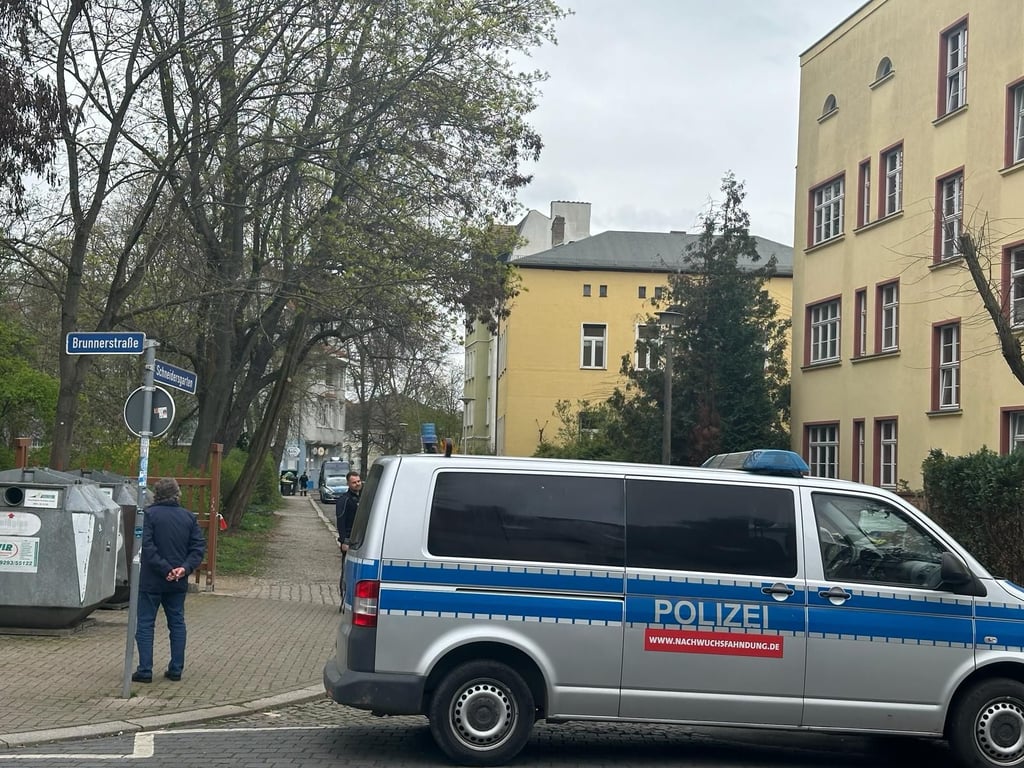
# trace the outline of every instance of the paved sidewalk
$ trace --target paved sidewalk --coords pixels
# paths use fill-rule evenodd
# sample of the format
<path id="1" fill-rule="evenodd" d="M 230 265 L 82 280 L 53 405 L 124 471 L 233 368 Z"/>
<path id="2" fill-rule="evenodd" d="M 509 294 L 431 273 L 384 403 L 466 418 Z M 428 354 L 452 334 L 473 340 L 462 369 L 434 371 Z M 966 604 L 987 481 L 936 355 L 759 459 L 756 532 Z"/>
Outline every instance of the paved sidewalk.
<path id="1" fill-rule="evenodd" d="M 129 611 L 95 610 L 74 632 L 61 636 L 0 635 L 0 666 L 3 690 L 0 701 L 0 749 L 62 739 L 151 729 L 251 712 L 324 697 L 321 669 L 333 650 L 338 619 L 340 556 L 335 536 L 333 508 L 310 497 L 286 497 L 278 528 L 269 546 L 267 560 L 260 578 L 217 578 L 215 591 L 189 594 L 186 604 L 188 639 L 185 673 L 181 682 L 166 681 L 161 673 L 170 655 L 162 612 L 157 619 L 154 666 L 156 673 L 153 684 L 131 683 L 131 698 L 121 698 Z"/>

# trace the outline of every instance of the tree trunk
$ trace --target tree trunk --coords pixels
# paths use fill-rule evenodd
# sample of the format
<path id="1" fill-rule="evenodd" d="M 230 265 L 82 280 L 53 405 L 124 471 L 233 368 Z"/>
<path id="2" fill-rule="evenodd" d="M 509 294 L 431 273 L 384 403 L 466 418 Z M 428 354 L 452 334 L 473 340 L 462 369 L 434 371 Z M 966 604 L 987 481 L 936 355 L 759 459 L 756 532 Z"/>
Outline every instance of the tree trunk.
<path id="1" fill-rule="evenodd" d="M 280 370 L 280 375 L 275 384 L 265 409 L 263 418 L 253 437 L 246 462 L 234 487 L 225 504 L 225 517 L 230 527 L 238 526 L 251 499 L 256 477 L 260 471 L 265 457 L 269 451 L 276 432 L 277 422 L 285 412 L 290 396 L 293 376 L 303 358 L 303 346 L 301 342 L 307 332 L 308 318 L 304 311 L 299 311 L 290 332 Z"/>

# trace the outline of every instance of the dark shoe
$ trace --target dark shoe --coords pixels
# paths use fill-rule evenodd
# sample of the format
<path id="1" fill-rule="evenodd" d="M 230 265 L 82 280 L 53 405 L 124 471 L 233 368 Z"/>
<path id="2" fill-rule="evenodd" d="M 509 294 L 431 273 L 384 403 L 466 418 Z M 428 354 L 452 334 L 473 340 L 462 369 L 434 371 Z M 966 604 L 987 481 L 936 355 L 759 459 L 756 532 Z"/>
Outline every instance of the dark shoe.
<path id="1" fill-rule="evenodd" d="M 167 679 L 172 681 L 176 681 L 176 682 L 181 680 L 181 673 L 174 673 L 168 670 L 169 671 L 165 671 L 164 676 Z"/>
<path id="2" fill-rule="evenodd" d="M 140 683 L 152 683 L 152 674 L 142 674 L 138 672 L 134 672 L 131 677 L 132 681 Z"/>

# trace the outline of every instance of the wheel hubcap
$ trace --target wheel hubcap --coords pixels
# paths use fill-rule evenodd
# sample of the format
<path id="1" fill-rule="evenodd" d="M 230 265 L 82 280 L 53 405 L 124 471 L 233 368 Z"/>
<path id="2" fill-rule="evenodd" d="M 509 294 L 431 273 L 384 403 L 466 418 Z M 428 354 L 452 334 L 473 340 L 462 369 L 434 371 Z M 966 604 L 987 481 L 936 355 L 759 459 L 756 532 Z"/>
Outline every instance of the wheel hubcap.
<path id="1" fill-rule="evenodd" d="M 478 680 L 467 685 L 453 701 L 450 714 L 453 731 L 463 744 L 473 749 L 480 750 L 492 749 L 500 745 L 509 737 L 516 720 L 516 712 L 515 705 L 507 689 L 493 680 Z"/>
<path id="2" fill-rule="evenodd" d="M 979 748 L 989 759 L 1002 765 L 1018 765 L 1024 758 L 1024 707 L 1020 702 L 1013 700 L 998 700 L 989 703 L 980 713 L 976 725 L 976 740 Z"/>

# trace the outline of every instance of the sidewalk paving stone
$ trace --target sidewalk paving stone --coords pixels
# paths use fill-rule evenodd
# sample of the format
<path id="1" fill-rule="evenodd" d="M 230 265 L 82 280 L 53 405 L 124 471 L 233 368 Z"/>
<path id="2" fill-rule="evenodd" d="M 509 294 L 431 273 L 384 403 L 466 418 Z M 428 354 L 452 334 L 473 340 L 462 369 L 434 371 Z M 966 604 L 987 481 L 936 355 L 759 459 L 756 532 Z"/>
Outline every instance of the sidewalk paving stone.
<path id="1" fill-rule="evenodd" d="M 163 679 L 162 670 L 169 657 L 166 626 L 161 612 L 156 627 L 154 683 L 131 683 L 131 698 L 122 698 L 128 611 L 96 610 L 74 632 L 58 636 L 0 635 L 0 664 L 4 686 L 0 748 L 84 735 L 98 735 L 198 721 L 324 697 L 321 671 L 335 644 L 338 619 L 340 559 L 333 526 L 333 511 L 309 497 L 286 498 L 279 524 L 269 544 L 262 576 L 254 578 L 217 577 L 215 591 L 189 594 L 186 604 L 188 639 L 185 671 L 181 683 Z"/>

